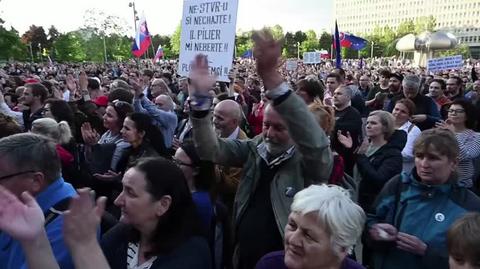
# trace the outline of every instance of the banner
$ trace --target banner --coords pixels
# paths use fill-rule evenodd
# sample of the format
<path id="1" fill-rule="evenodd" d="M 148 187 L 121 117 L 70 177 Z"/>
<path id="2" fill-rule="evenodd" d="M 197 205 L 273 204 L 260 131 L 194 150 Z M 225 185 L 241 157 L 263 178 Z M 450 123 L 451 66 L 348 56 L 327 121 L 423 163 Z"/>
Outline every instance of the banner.
<path id="1" fill-rule="evenodd" d="M 190 69 L 190 65 L 196 54 L 202 54 L 207 55 L 211 73 L 218 75 L 218 80 L 228 82 L 228 73 L 231 68 L 235 47 L 235 40 L 238 0 L 222 0 L 218 1 L 206 0 L 185 0 L 183 8 L 182 29 L 181 35 L 179 65 L 178 66 L 178 73 L 183 76 L 188 76 Z"/>
<path id="2" fill-rule="evenodd" d="M 297 68 L 298 64 L 297 60 L 287 60 L 286 63 L 286 70 L 289 71 L 295 71 Z"/>
<path id="3" fill-rule="evenodd" d="M 303 55 L 303 63 L 306 64 L 315 64 L 320 63 L 322 58 L 321 57 L 321 52 L 304 52 Z"/>
<path id="4" fill-rule="evenodd" d="M 427 63 L 427 68 L 428 72 L 435 72 L 447 70 L 454 69 L 462 68 L 463 64 L 463 62 L 462 55 L 455 55 L 457 56 L 452 56 L 441 58 L 439 58 L 429 59 Z"/>

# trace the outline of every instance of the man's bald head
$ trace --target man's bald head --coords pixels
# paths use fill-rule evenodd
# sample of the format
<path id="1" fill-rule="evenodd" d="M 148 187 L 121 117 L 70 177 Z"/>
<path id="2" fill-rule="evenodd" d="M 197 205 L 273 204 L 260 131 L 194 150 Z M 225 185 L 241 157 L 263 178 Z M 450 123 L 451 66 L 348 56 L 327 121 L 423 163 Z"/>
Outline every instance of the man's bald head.
<path id="1" fill-rule="evenodd" d="M 215 106 L 214 111 L 214 116 L 213 120 L 216 131 L 221 137 L 227 137 L 231 135 L 239 125 L 242 119 L 242 114 L 241 109 L 238 103 L 232 100 L 225 100 L 220 102 Z"/>
<path id="2" fill-rule="evenodd" d="M 155 98 L 155 103 L 159 109 L 169 112 L 174 110 L 174 103 L 171 97 L 167 95 L 163 94 L 162 94 Z"/>

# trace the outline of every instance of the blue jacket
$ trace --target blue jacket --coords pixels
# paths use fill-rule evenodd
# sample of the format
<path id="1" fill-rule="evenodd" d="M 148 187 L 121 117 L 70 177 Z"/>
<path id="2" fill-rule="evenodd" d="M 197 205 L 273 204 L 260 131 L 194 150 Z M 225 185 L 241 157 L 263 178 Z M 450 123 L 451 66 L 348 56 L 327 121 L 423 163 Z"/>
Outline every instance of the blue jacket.
<path id="1" fill-rule="evenodd" d="M 400 268 L 407 268 L 411 269 L 422 268 L 448 269 L 448 255 L 446 243 L 446 234 L 450 226 L 467 212 L 475 211 L 480 213 L 480 199 L 466 188 L 458 186 L 455 178 L 451 178 L 446 184 L 431 186 L 423 184 L 419 181 L 415 168 L 408 174 L 402 174 L 391 179 L 380 193 L 374 206 L 374 214 L 368 216 L 367 229 L 376 223 L 389 223 L 396 227 L 398 231 L 413 235 L 427 244 L 427 250 L 425 256 L 421 257 L 399 249 L 393 244 L 374 249 L 374 258 L 375 268 L 381 269 Z"/>
<path id="2" fill-rule="evenodd" d="M 60 266 L 61 269 L 72 269 L 74 268 L 72 260 L 68 250 L 63 240 L 63 235 L 62 231 L 63 223 L 63 217 L 60 215 L 55 218 L 52 222 L 48 223 L 45 229 L 55 257 Z M 0 236 L 0 269 L 26 269 L 27 267 L 23 251 L 19 242 L 14 240 L 9 236 L 2 233 Z M 36 200 L 44 213 L 47 214 L 48 210 L 53 206 L 66 198 L 74 196 L 76 192 L 72 186 L 68 183 L 64 182 L 63 178 L 58 178 L 44 190 L 36 196 Z"/>
<path id="3" fill-rule="evenodd" d="M 153 103 L 145 97 L 140 98 L 142 99 L 134 98 L 134 105 L 135 111 L 146 114 L 151 116 L 155 125 L 160 129 L 164 137 L 164 141 L 167 148 L 171 148 L 175 130 L 177 126 L 178 121 L 176 113 L 173 111 L 167 112 L 160 109 Z"/>

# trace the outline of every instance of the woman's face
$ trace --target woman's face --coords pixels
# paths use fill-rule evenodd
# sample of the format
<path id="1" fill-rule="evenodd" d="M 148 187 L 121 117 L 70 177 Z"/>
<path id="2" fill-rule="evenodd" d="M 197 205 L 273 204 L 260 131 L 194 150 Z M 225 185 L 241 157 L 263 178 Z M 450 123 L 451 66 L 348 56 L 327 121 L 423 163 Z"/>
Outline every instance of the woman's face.
<path id="1" fill-rule="evenodd" d="M 366 127 L 366 133 L 367 137 L 372 138 L 381 136 L 385 135 L 383 133 L 383 126 L 380 121 L 379 117 L 374 115 L 375 116 L 370 116 L 367 118 Z"/>
<path id="2" fill-rule="evenodd" d="M 315 213 L 310 213 L 303 215 L 297 212 L 292 212 L 289 216 L 287 224 L 285 228 L 285 256 L 284 261 L 286 266 L 290 269 L 325 268 L 331 267 L 340 263 L 346 257 L 346 250 L 341 250 L 340 257 L 336 255 L 332 247 L 330 236 L 318 222 L 318 215 Z"/>
<path id="3" fill-rule="evenodd" d="M 157 225 L 159 218 L 168 210 L 170 203 L 168 202 L 169 196 L 164 196 L 161 200 L 156 200 L 147 190 L 147 182 L 145 178 L 145 174 L 135 168 L 130 168 L 125 174 L 122 180 L 123 190 L 113 203 L 121 209 L 121 215 L 120 222 L 131 225 L 142 232 L 145 231 L 152 231 Z"/>
<path id="4" fill-rule="evenodd" d="M 449 268 L 452 269 L 477 269 L 480 267 L 478 264 L 476 265 L 470 263 L 470 262 L 462 260 L 456 259 L 455 257 L 449 256 Z"/>
<path id="5" fill-rule="evenodd" d="M 403 125 L 405 123 L 409 120 L 410 116 L 408 108 L 403 104 L 401 103 L 396 103 L 396 104 L 392 112 L 392 114 L 394 117 L 396 122 Z"/>
<path id="6" fill-rule="evenodd" d="M 423 153 L 415 153 L 415 165 L 418 175 L 423 183 L 430 185 L 438 185 L 443 184 L 448 181 L 451 174 L 455 171 L 457 164 L 457 160 L 451 160 L 446 156 L 439 153 L 435 148 L 431 147 L 427 152 Z"/>
<path id="7" fill-rule="evenodd" d="M 103 116 L 103 123 L 104 127 L 110 130 L 119 128 L 118 123 L 119 118 L 117 113 L 113 107 L 114 106 L 108 106 L 104 115 Z"/>
<path id="8" fill-rule="evenodd" d="M 195 170 L 193 166 L 192 168 L 192 161 L 190 158 L 181 147 L 176 150 L 173 160 L 179 167 L 182 171 L 188 182 L 193 181 L 194 176 L 194 172 Z"/>
<path id="9" fill-rule="evenodd" d="M 307 92 L 301 89 L 298 89 L 296 92 L 296 94 L 302 98 L 305 102 L 307 105 L 313 102 L 313 98 L 308 95 Z"/>
<path id="10" fill-rule="evenodd" d="M 135 122 L 130 119 L 130 117 L 126 117 L 124 121 L 123 126 L 120 132 L 121 132 L 123 139 L 133 145 L 139 145 L 142 143 L 145 132 L 143 131 L 139 131 L 137 130 Z"/>
<path id="11" fill-rule="evenodd" d="M 50 118 L 55 120 L 55 119 L 51 111 L 51 106 L 48 102 L 44 107 L 43 112 L 44 117 Z"/>
<path id="12" fill-rule="evenodd" d="M 448 121 L 453 124 L 458 124 L 460 125 L 465 124 L 467 118 L 466 115 L 465 110 L 461 105 L 453 104 L 452 104 L 448 110 Z"/>

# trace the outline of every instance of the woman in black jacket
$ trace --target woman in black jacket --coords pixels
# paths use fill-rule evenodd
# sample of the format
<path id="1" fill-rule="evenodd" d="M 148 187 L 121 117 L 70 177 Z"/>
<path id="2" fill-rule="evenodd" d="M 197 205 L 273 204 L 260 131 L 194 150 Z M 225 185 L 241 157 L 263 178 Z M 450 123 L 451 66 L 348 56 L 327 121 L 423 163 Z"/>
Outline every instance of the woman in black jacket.
<path id="1" fill-rule="evenodd" d="M 356 151 L 356 164 L 354 170 L 354 178 L 359 184 L 359 204 L 368 213 L 372 204 L 378 194 L 388 180 L 402 171 L 402 157 L 401 152 L 406 142 L 406 133 L 403 131 L 395 131 L 394 118 L 389 112 L 377 110 L 370 113 L 367 119 L 366 130 L 366 138 Z M 340 136 L 340 141 L 347 147 L 351 147 L 351 136 Z"/>
<path id="2" fill-rule="evenodd" d="M 181 269 L 212 269 L 209 247 L 205 239 L 201 237 L 200 226 L 194 203 L 182 171 L 171 161 L 159 157 L 142 159 L 126 172 L 122 180 L 123 190 L 115 201 L 115 205 L 121 208 L 122 213 L 119 224 L 110 230 L 103 238 L 101 244 L 105 255 L 111 268 L 121 269 L 133 268 L 166 269 L 170 268 Z"/>

